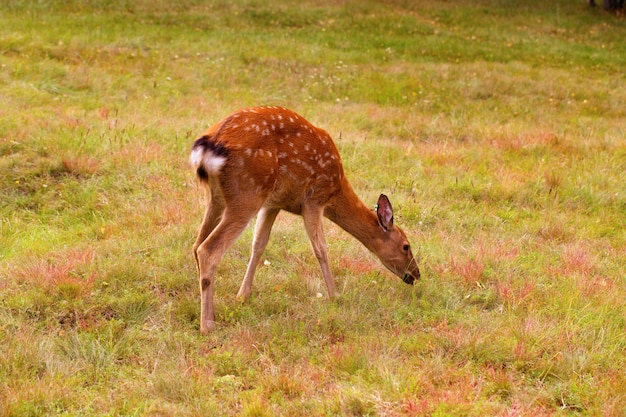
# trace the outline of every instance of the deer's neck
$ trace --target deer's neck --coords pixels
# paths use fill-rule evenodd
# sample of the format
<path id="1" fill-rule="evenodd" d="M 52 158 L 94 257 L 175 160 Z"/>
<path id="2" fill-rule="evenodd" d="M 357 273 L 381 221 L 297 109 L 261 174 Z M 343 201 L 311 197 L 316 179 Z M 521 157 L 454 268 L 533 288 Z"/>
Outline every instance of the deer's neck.
<path id="1" fill-rule="evenodd" d="M 325 208 L 325 216 L 357 239 L 369 250 L 374 253 L 377 253 L 376 246 L 381 230 L 376 214 L 362 202 L 344 176 L 341 192 L 334 196 L 332 200 Z"/>

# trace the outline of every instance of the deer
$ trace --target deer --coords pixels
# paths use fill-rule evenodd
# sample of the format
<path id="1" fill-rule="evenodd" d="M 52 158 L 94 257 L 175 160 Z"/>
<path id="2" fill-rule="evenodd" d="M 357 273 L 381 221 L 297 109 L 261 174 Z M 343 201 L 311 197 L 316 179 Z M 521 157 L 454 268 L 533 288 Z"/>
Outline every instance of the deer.
<path id="1" fill-rule="evenodd" d="M 255 272 L 268 242 L 274 221 L 281 210 L 302 216 L 305 229 L 320 267 L 329 298 L 339 295 L 330 269 L 323 224 L 324 216 L 358 240 L 371 252 L 379 258 L 382 264 L 406 283 L 411 284 L 420 279 L 420 271 L 404 231 L 394 224 L 394 215 L 390 201 L 384 194 L 380 195 L 375 210 L 370 209 L 359 199 L 345 175 L 339 153 L 330 135 L 324 130 L 315 126 L 293 111 L 281 107 L 265 106 L 238 110 L 210 127 L 192 145 L 190 159 L 197 178 L 205 192 L 207 206 L 193 250 L 199 275 L 201 299 L 200 330 L 203 335 L 215 330 L 214 290 L 216 271 L 221 258 L 245 229 L 252 218 L 256 215 L 252 244 L 252 250 L 245 274 L 236 298 L 244 303 L 249 299 Z"/>

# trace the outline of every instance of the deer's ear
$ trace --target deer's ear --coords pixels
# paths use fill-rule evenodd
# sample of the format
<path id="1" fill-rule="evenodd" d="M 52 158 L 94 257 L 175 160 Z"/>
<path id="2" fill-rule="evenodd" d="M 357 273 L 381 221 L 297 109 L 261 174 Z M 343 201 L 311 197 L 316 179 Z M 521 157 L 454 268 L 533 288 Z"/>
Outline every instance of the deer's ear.
<path id="1" fill-rule="evenodd" d="M 383 194 L 381 194 L 378 200 L 377 207 L 377 211 L 378 221 L 381 227 L 386 231 L 390 229 L 393 225 L 393 210 L 390 202 L 388 198 Z"/>

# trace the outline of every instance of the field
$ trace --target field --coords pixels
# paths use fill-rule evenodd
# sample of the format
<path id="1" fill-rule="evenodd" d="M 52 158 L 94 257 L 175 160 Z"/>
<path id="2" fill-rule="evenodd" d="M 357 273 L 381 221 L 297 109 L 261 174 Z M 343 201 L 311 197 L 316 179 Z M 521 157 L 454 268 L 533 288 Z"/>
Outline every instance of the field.
<path id="1" fill-rule="evenodd" d="M 626 20 L 590 7 L 586 1 L 428 0 L 343 1 L 195 0 L 4 0 L 0 6 L 0 414 L 4 416 L 593 416 L 626 416 Z M 325 225 L 332 268 L 341 296 L 328 301 L 319 269 L 299 217 L 280 214 L 247 304 L 235 301 L 250 251 L 252 228 L 248 228 L 220 263 L 216 287 L 217 330 L 206 338 L 199 333 L 199 288 L 191 248 L 202 217 L 205 202 L 187 161 L 192 143 L 208 126 L 240 107 L 267 104 L 289 107 L 332 134 L 340 151 L 348 178 L 363 201 L 373 207 L 381 191 L 388 195 L 419 259 L 423 279 L 415 286 L 405 285 L 350 236 L 328 221 Z"/>

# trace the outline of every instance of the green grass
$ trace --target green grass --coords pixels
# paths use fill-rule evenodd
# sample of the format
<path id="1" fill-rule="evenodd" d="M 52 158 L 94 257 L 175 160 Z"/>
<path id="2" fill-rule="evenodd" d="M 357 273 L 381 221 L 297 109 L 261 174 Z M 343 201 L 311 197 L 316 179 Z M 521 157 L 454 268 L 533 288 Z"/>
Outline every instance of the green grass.
<path id="1" fill-rule="evenodd" d="M 48 1 L 8 0 L 0 5 L 0 396 L 0 414 L 10 416 L 67 415 L 290 415 L 471 416 L 494 415 L 624 415 L 626 408 L 626 116 L 624 18 L 588 8 L 585 1 L 352 1 Z M 388 194 L 420 260 L 423 280 L 411 288 L 389 274 L 356 240 L 326 223 L 332 268 L 342 295 L 336 302 L 316 297 L 326 290 L 299 218 L 285 214 L 278 218 L 249 302 L 242 306 L 234 299 L 246 266 L 252 231 L 248 229 L 220 263 L 216 293 L 218 331 L 205 338 L 199 334 L 199 292 L 191 248 L 203 211 L 203 199 L 187 163 L 191 143 L 206 127 L 239 107 L 271 103 L 291 108 L 333 134 L 356 192 L 372 207 L 380 191 Z"/>

